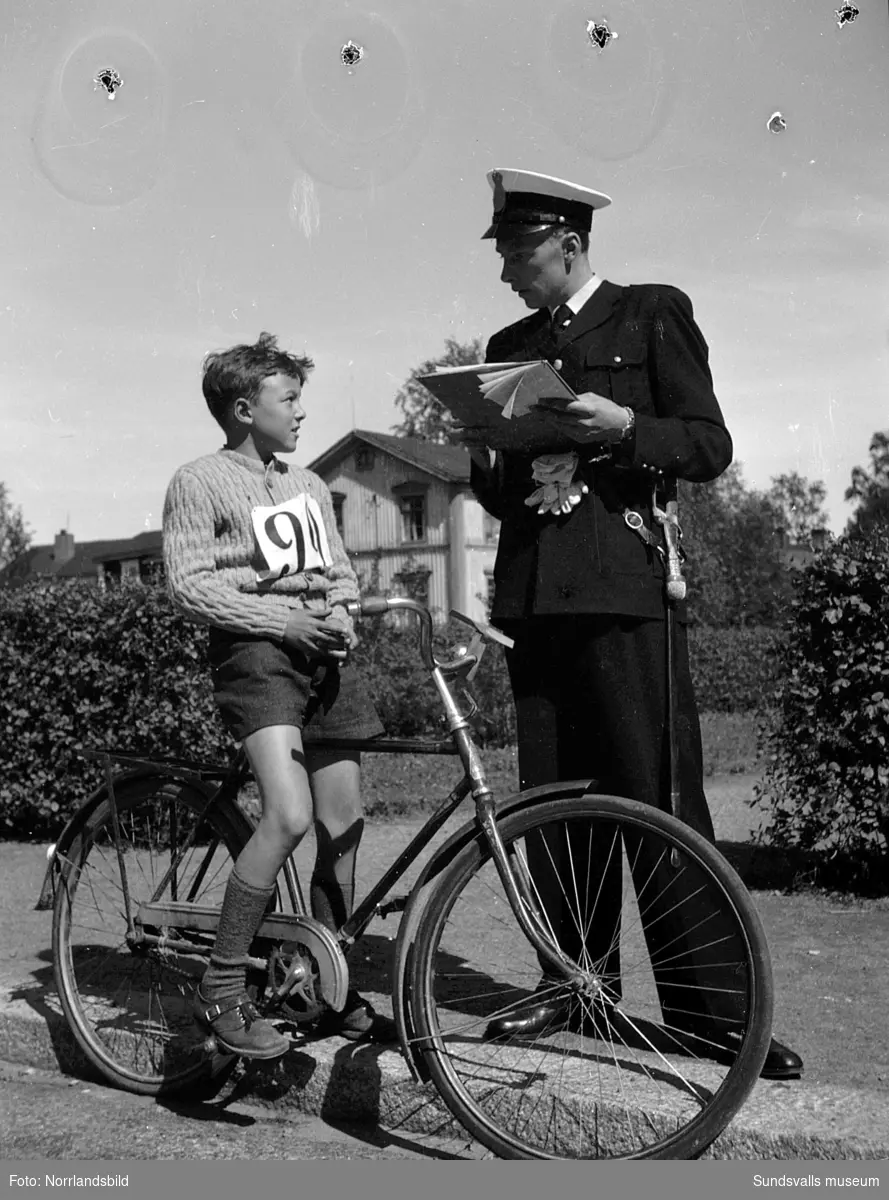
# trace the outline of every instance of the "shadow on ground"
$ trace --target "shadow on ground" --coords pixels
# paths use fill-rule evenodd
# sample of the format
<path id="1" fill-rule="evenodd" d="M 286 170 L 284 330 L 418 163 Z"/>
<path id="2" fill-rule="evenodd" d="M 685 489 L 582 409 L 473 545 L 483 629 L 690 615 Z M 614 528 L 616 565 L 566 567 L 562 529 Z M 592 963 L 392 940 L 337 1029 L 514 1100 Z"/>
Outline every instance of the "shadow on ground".
<path id="1" fill-rule="evenodd" d="M 834 890 L 850 896 L 875 898 L 889 895 L 889 872 L 886 858 L 875 856 L 870 860 L 831 855 L 794 848 L 782 848 L 745 842 L 717 841 L 718 849 L 740 876 L 748 890 L 794 892 L 817 889 Z"/>

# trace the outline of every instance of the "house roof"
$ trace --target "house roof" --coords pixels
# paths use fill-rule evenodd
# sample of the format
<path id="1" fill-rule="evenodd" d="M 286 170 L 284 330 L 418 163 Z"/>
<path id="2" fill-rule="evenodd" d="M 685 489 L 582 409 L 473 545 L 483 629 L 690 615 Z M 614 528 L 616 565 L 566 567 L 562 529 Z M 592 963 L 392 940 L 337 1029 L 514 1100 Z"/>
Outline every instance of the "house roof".
<path id="1" fill-rule="evenodd" d="M 108 543 L 109 549 L 92 555 L 93 561 L 100 562 L 154 556 L 161 557 L 163 548 L 161 530 L 150 530 L 142 533 L 131 539 Z"/>
<path id="2" fill-rule="evenodd" d="M 35 546 L 30 548 L 0 571 L 0 582 L 14 586 L 38 577 L 69 578 L 92 578 L 98 575 L 98 563 L 135 558 L 160 558 L 162 551 L 162 531 L 144 531 L 135 538 L 74 543 L 74 556 L 61 564 L 55 560 L 55 544 Z"/>
<path id="3" fill-rule="evenodd" d="M 469 484 L 471 458 L 467 451 L 459 446 L 440 444 L 416 438 L 409 438 L 363 430 L 353 430 L 308 465 L 310 469 L 321 475 L 337 462 L 353 451 L 357 443 L 364 443 L 382 451 L 437 478 L 450 482 Z"/>

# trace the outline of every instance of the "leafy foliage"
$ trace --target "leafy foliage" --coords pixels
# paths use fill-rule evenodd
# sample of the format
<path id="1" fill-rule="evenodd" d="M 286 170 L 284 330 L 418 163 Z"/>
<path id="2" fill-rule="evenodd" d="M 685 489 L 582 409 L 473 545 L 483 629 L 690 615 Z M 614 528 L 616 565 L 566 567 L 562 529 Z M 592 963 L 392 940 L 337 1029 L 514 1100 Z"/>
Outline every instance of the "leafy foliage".
<path id="1" fill-rule="evenodd" d="M 778 684 L 778 655 L 786 637 L 780 629 L 768 626 L 719 628 L 702 625 L 694 625 L 689 627 L 689 655 L 698 708 L 703 711 L 726 713 L 762 713 L 768 698 Z"/>
<path id="2" fill-rule="evenodd" d="M 877 526 L 889 527 L 889 432 L 874 432 L 869 448 L 871 460 L 868 470 L 857 466 L 853 469 L 851 484 L 845 494 L 845 500 L 857 500 L 857 507 L 848 525 L 848 531 L 867 532 Z"/>
<path id="3" fill-rule="evenodd" d="M 30 532 L 26 528 L 21 508 L 13 505 L 9 498 L 7 486 L 0 481 L 0 569 L 11 563 L 29 548 L 31 540 Z"/>
<path id="4" fill-rule="evenodd" d="M 78 754 L 83 748 L 127 750 L 147 756 L 225 762 L 233 747 L 216 714 L 207 666 L 207 632 L 175 612 L 162 586 L 133 584 L 101 590 L 81 580 L 48 585 L 33 584 L 0 592 L 0 672 L 5 684 L 0 696 L 0 838 L 48 839 L 56 836 L 62 823 L 102 780 L 101 767 Z M 392 617 L 362 621 L 354 662 L 362 673 L 390 736 L 445 736 L 440 704 L 432 682 L 419 661 L 415 626 Z M 693 671 L 700 707 L 727 711 L 735 703 L 743 713 L 754 711 L 774 664 L 774 631 L 697 629 L 691 631 Z M 504 654 L 499 646 L 489 646 L 472 686 L 480 708 L 473 720 L 477 741 L 487 749 L 515 745 L 515 717 Z M 469 636 L 465 626 L 455 623 L 437 632 L 436 652 L 443 656 Z"/>
<path id="5" fill-rule="evenodd" d="M 778 717 L 769 741 L 770 763 L 754 804 L 769 810 L 772 819 L 766 835 L 776 845 L 857 857 L 866 862 L 882 858 L 883 870 L 889 849 L 889 601 L 889 529 L 874 528 L 870 533 L 846 537 L 829 547 L 803 574 L 793 605 L 788 637 L 779 655 L 780 680 L 776 693 Z"/>
<path id="6" fill-rule="evenodd" d="M 426 361 L 411 370 L 411 374 L 395 396 L 394 403 L 403 413 L 403 420 L 392 428 L 392 432 L 400 436 L 413 437 L 445 445 L 455 440 L 452 435 L 456 424 L 448 411 L 439 405 L 425 386 L 419 382 L 419 376 L 433 372 L 439 366 L 463 366 L 483 361 L 482 343 L 480 337 L 464 344 L 450 337 L 445 340 L 445 352 L 438 357 Z"/>
<path id="7" fill-rule="evenodd" d="M 161 589 L 134 585 L 103 591 L 85 582 L 72 581 L 51 587 L 33 584 L 0 593 L 0 673 L 6 682 L 0 697 L 0 837 L 45 837 L 57 832 L 60 824 L 101 781 L 99 766 L 78 756 L 77 749 L 113 747 L 148 755 L 189 757 L 217 761 L 228 756 L 232 746 L 218 720 L 212 701 L 206 658 L 206 634 L 175 612 Z"/>
<path id="8" fill-rule="evenodd" d="M 811 482 L 794 471 L 773 477 L 767 498 L 782 528 L 792 542 L 801 543 L 809 539 L 815 530 L 826 528 L 828 524 L 828 516 L 824 506 L 827 496 L 827 489 L 822 481 Z"/>
<path id="9" fill-rule="evenodd" d="M 776 625 L 791 594 L 790 578 L 781 557 L 781 519 L 768 495 L 746 487 L 740 464 L 734 463 L 715 482 L 704 484 L 680 483 L 679 501 L 683 543 L 689 557 L 686 567 L 690 611 L 695 619 L 708 626 Z"/>

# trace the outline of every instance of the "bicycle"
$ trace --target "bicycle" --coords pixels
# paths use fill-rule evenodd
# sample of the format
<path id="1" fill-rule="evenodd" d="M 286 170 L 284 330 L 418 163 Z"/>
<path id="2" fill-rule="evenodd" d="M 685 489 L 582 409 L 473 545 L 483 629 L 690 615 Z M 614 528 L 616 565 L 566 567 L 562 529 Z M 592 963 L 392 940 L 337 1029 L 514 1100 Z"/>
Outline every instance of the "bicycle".
<path id="1" fill-rule="evenodd" d="M 349 981 L 348 952 L 376 917 L 401 912 L 392 968 L 392 1001 L 402 1051 L 415 1081 L 432 1085 L 454 1119 L 489 1153 L 502 1158 L 692 1158 L 703 1153 L 743 1105 L 762 1068 L 770 1039 L 773 993 L 769 955 L 761 924 L 743 883 L 715 848 L 671 815 L 627 799 L 597 793 L 590 779 L 533 788 L 495 804 L 469 723 L 477 710 L 471 683 L 487 644 L 509 640 L 492 628 L 453 613 L 472 628 L 471 640 L 446 661 L 434 657 L 429 610 L 409 599 L 371 598 L 353 606 L 356 617 L 406 609 L 419 619 L 420 653 L 442 703 L 448 738 L 344 740 L 336 744 L 362 750 L 457 755 L 464 769 L 460 779 L 335 935 L 309 917 L 292 857 L 279 877 L 275 898 L 252 947 L 251 978 L 260 1012 L 299 1030 L 325 1007 L 342 1009 Z M 60 1004 L 81 1049 L 107 1081 L 127 1090 L 156 1096 L 193 1087 L 221 1064 L 212 1044 L 192 1023 L 192 998 L 212 946 L 224 883 L 253 826 L 236 801 L 250 773 L 242 750 L 228 767 L 180 760 L 156 760 L 108 750 L 82 752 L 103 761 L 106 779 L 64 827 L 44 881 L 44 901 L 54 892 L 53 959 Z M 538 993 L 543 972 L 571 1015 L 563 1027 L 531 1040 L 486 1038 L 489 1021 L 524 1009 Z M 431 856 L 408 894 L 387 899 L 393 887 L 470 794 L 476 810 Z M 620 883 L 620 913 L 595 911 L 606 872 Z M 706 1001 L 714 1043 L 683 1028 L 682 1014 L 698 1012 Z M 565 913 L 577 929 L 575 959 L 565 948 Z M 600 955 L 587 949 L 601 928 Z M 554 929 L 555 907 L 561 906 L 561 934 Z"/>

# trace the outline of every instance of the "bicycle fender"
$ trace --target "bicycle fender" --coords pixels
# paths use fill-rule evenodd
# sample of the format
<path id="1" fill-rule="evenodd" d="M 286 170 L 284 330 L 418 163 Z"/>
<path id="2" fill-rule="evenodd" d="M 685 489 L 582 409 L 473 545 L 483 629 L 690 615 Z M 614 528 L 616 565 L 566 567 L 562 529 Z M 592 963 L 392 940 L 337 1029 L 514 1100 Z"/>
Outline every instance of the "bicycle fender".
<path id="1" fill-rule="evenodd" d="M 475 819 L 471 818 L 448 838 L 424 866 L 409 895 L 396 937 L 393 970 L 393 1011 L 402 1051 L 414 1082 L 428 1082 L 430 1077 L 422 1054 L 418 1051 L 411 1009 L 410 981 L 412 973 L 413 935 L 429 893 L 424 891 L 467 845 L 485 835 Z M 596 781 L 587 779 L 548 784 L 512 794 L 496 806 L 498 820 L 544 800 L 557 796 L 575 797 L 599 790 Z"/>
<path id="2" fill-rule="evenodd" d="M 75 856 L 83 829 L 99 806 L 108 798 L 108 785 L 104 783 L 94 790 L 67 821 L 53 846 L 35 909 L 39 911 L 51 910 L 55 904 L 56 885 L 69 860 Z M 121 773 L 113 779 L 115 789 L 135 781 L 163 777 L 192 785 L 209 797 L 212 790 L 210 786 L 193 777 L 185 779 L 168 769 L 153 770 L 143 767 Z"/>

